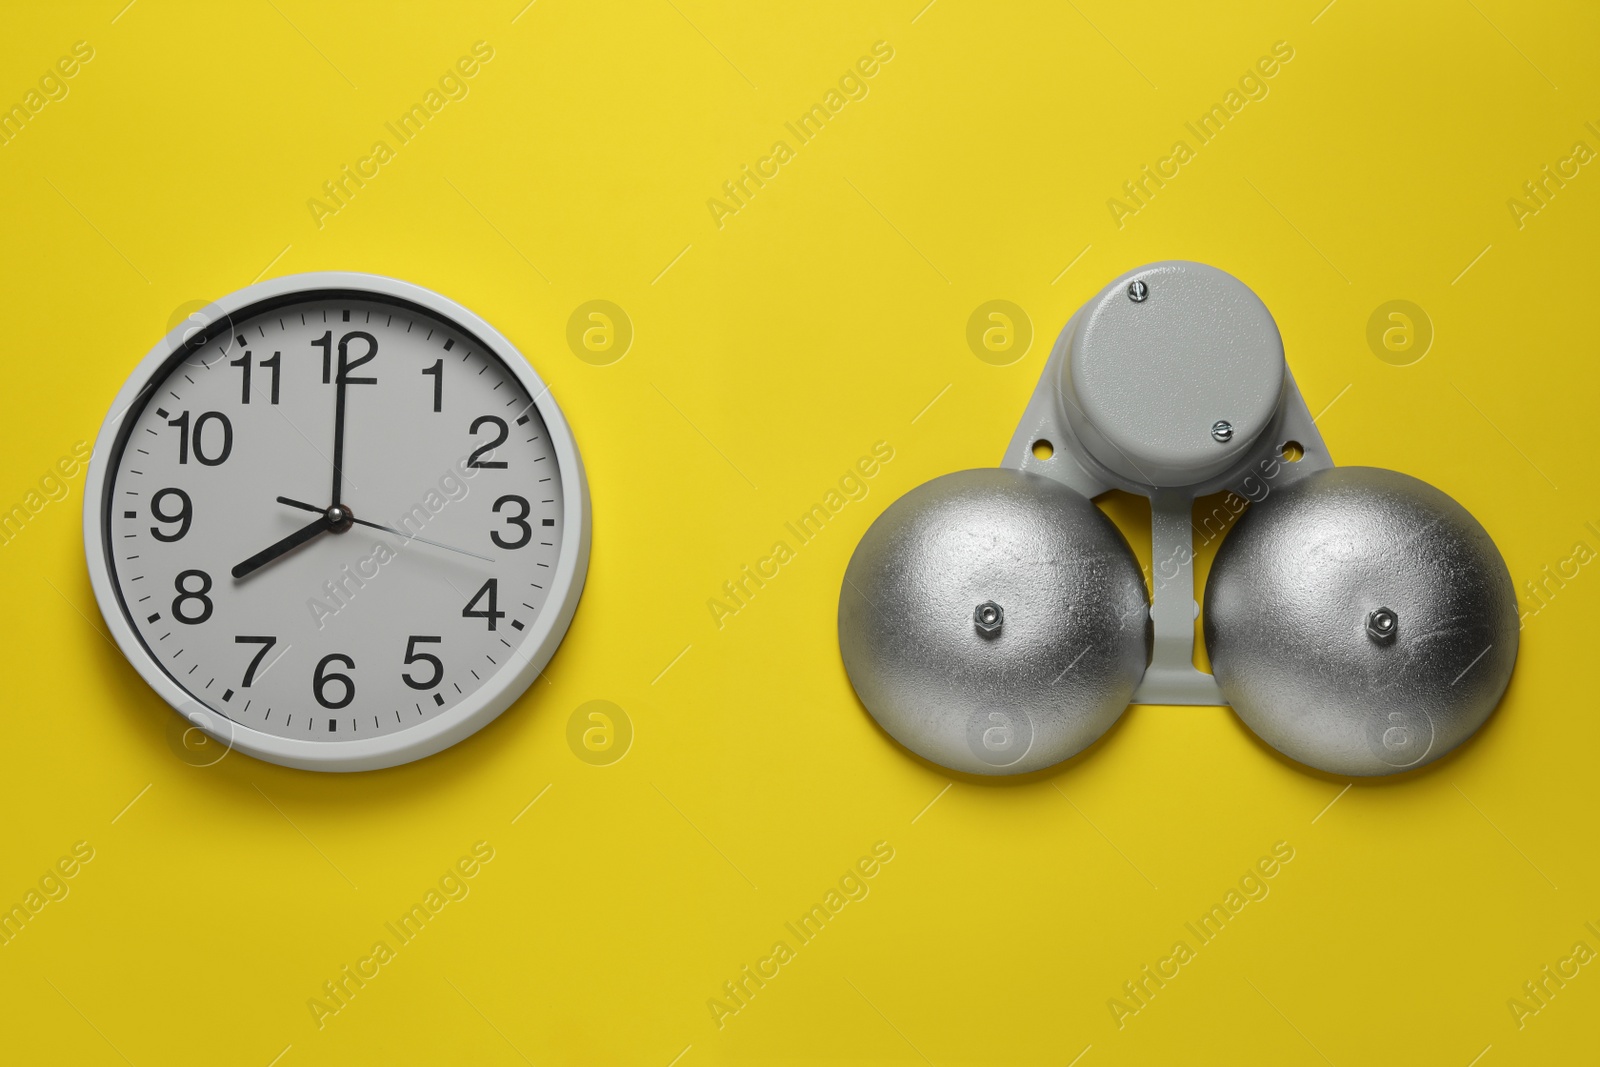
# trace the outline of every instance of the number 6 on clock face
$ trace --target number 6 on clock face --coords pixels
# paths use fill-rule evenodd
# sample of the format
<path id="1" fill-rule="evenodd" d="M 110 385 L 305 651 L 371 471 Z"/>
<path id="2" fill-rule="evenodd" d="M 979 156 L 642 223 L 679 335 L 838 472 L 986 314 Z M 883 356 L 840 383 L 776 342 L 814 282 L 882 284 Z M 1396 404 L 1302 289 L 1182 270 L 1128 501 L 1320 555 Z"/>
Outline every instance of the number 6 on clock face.
<path id="1" fill-rule="evenodd" d="M 86 485 L 84 538 L 92 586 L 117 645 L 142 677 L 188 721 L 226 745 L 265 760 L 307 769 L 360 770 L 400 764 L 445 748 L 483 727 L 521 695 L 550 659 L 572 620 L 586 575 L 591 531 L 587 487 L 576 443 L 548 388 L 508 340 L 467 309 L 418 286 L 370 275 L 318 272 L 253 285 L 214 304 L 204 329 L 186 323 L 151 350 L 118 395 L 97 439 Z"/>

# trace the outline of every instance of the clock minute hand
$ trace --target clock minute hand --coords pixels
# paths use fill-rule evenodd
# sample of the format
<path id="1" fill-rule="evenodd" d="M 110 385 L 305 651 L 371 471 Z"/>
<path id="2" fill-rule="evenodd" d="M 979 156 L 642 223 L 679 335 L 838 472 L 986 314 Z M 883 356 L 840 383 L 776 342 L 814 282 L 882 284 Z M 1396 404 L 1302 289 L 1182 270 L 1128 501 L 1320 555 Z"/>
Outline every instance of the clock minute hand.
<path id="1" fill-rule="evenodd" d="M 436 547 L 466 555 L 488 562 L 494 562 L 493 558 L 464 549 L 425 538 L 385 525 L 365 520 L 351 516 L 350 521 L 356 524 L 384 531 L 407 540 L 413 540 Z M 312 504 L 279 496 L 277 502 L 303 510 L 315 512 L 324 510 Z"/>
<path id="2" fill-rule="evenodd" d="M 342 470 L 346 413 L 346 393 L 347 385 L 344 362 L 344 350 L 341 342 L 336 378 L 336 406 L 332 466 L 331 507 L 337 507 L 341 505 L 342 482 Z"/>
<path id="3" fill-rule="evenodd" d="M 243 578 L 261 567 L 295 548 L 332 529 L 333 525 L 324 514 L 317 520 L 248 558 L 232 568 L 232 576 L 236 579 Z"/>

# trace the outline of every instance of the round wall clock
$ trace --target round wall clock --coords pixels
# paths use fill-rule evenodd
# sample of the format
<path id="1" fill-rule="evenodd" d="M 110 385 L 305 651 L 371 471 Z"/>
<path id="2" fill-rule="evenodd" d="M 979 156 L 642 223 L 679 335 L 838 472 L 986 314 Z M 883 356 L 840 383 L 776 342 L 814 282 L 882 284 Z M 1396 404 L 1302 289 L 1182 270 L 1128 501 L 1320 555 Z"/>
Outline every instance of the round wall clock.
<path id="1" fill-rule="evenodd" d="M 307 769 L 349 771 L 397 765 L 439 751 L 483 727 L 522 694 L 551 658 L 572 620 L 587 572 L 591 527 L 587 487 L 576 442 L 549 390 L 513 345 L 482 319 L 452 301 L 415 285 L 366 274 L 331 272 L 286 277 L 244 288 L 171 333 L 146 356 L 120 391 L 98 436 L 86 483 L 85 537 L 88 568 L 102 613 L 122 652 L 148 683 L 188 721 L 222 744 L 264 760 Z"/>

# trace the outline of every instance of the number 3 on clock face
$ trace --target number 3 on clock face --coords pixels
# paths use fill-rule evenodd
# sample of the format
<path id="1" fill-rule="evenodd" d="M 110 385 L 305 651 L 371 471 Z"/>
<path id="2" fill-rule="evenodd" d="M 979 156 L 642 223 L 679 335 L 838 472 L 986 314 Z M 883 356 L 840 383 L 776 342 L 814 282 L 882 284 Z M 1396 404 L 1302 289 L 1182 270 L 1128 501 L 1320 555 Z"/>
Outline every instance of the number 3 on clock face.
<path id="1" fill-rule="evenodd" d="M 253 285 L 213 305 L 203 326 L 186 323 L 151 350 L 115 399 L 90 461 L 85 500 L 86 555 L 96 599 L 120 649 L 143 678 L 185 718 L 224 745 L 273 762 L 310 769 L 359 770 L 402 764 L 445 748 L 483 727 L 521 695 L 550 659 L 572 620 L 586 575 L 591 531 L 587 487 L 576 442 L 548 388 L 508 340 L 467 309 L 418 286 L 370 275 L 318 272 Z"/>

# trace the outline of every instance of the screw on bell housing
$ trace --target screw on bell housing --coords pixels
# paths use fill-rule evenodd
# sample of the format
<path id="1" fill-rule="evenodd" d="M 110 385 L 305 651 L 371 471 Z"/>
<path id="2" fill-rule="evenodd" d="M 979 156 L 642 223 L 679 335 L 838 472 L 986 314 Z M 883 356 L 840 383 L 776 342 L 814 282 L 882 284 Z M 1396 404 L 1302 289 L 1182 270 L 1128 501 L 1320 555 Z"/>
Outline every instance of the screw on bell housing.
<path id="1" fill-rule="evenodd" d="M 1143 280 L 1135 280 L 1127 287 L 1127 293 L 1130 300 L 1135 303 L 1142 303 L 1147 299 L 1149 290 L 1148 286 Z"/>
<path id="2" fill-rule="evenodd" d="M 1397 614 L 1387 607 L 1381 607 L 1372 611 L 1367 618 L 1366 627 L 1367 634 L 1375 643 L 1387 643 L 1393 640 L 1397 632 Z"/>
<path id="3" fill-rule="evenodd" d="M 974 610 L 973 618 L 977 630 L 986 636 L 993 636 L 998 634 L 1003 626 L 1003 609 L 993 601 L 987 601 L 978 605 Z"/>
<path id="4" fill-rule="evenodd" d="M 1213 424 L 1211 431 L 1211 435 L 1213 439 L 1220 443 L 1225 443 L 1231 440 L 1234 432 L 1232 424 L 1226 420 L 1219 420 Z"/>

